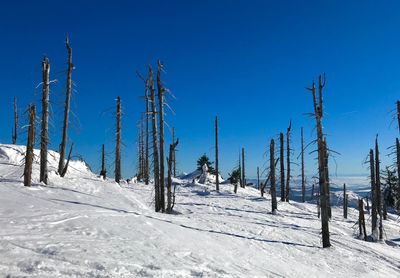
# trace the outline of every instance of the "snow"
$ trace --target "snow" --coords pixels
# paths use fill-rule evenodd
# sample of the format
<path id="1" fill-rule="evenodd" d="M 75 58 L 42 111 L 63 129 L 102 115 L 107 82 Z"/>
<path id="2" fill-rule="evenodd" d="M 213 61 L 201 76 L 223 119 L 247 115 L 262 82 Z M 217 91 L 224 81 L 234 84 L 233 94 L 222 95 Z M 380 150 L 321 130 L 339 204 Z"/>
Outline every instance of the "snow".
<path id="1" fill-rule="evenodd" d="M 400 226 L 398 216 L 390 214 L 388 220 L 384 222 L 385 240 L 377 243 L 367 242 L 357 239 L 357 224 L 358 210 L 349 207 L 348 220 L 343 219 L 340 200 L 333 208 L 333 218 L 330 223 L 332 248 L 321 249 L 320 224 L 315 203 L 278 203 L 278 213 L 272 216 L 270 195 L 262 199 L 255 188 L 239 188 L 237 196 L 233 192 L 233 185 L 221 184 L 219 193 L 215 192 L 214 185 L 201 184 L 183 179 L 173 179 L 178 184 L 176 198 L 175 213 L 170 215 L 153 212 L 153 186 L 140 183 L 123 183 L 119 185 L 111 180 L 104 181 L 91 172 L 82 161 L 72 161 L 65 179 L 56 176 L 57 154 L 51 152 L 49 186 L 38 183 L 38 162 L 34 165 L 33 186 L 29 188 L 24 187 L 22 181 L 24 147 L 0 144 L 0 276 L 74 277 L 309 277 L 400 277 Z M 370 233 L 370 216 L 366 214 L 367 229 Z"/>

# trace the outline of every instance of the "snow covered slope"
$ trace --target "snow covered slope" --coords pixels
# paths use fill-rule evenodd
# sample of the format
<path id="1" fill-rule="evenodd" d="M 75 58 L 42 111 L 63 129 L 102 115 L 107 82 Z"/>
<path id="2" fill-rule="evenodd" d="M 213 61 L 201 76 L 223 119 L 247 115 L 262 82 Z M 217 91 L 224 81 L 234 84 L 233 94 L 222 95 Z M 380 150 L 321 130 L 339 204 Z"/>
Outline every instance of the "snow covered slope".
<path id="1" fill-rule="evenodd" d="M 192 184 L 178 179 L 176 213 L 172 215 L 153 212 L 153 188 L 140 183 L 119 185 L 109 180 L 103 181 L 90 172 L 82 162 L 74 161 L 64 180 L 54 173 L 50 174 L 50 184 L 46 186 L 38 184 L 38 165 L 35 165 L 34 186 L 27 188 L 23 186 L 21 177 L 23 169 L 21 161 L 24 148 L 0 144 L 0 276 L 75 277 L 329 277 L 400 277 L 400 225 L 394 214 L 385 222 L 385 241 L 376 244 L 356 239 L 355 223 L 359 211 L 349 209 L 349 219 L 343 220 L 340 207 L 333 208 L 333 218 L 330 225 L 332 248 L 322 250 L 320 239 L 320 224 L 314 204 L 290 203 L 278 203 L 278 215 L 269 214 L 271 205 L 269 196 L 261 199 L 257 190 L 250 188 L 240 189 L 237 195 L 233 194 L 231 185 L 221 185 L 221 193 L 216 193 L 212 186 Z M 54 171 L 57 162 L 57 154 L 53 153 L 54 159 L 49 164 Z"/>

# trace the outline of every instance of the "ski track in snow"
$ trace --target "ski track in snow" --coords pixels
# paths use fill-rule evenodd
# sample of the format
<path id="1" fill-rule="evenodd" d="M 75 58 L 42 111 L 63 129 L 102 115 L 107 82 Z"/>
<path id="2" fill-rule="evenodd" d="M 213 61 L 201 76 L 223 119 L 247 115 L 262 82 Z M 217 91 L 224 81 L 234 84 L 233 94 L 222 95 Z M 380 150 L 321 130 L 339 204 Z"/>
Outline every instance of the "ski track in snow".
<path id="1" fill-rule="evenodd" d="M 366 242 L 356 238 L 358 211 L 350 207 L 347 221 L 342 216 L 341 203 L 333 207 L 333 216 L 330 225 L 332 247 L 328 249 L 321 248 L 320 221 L 317 217 L 316 205 L 312 203 L 285 203 L 278 201 L 278 212 L 276 216 L 270 213 L 271 201 L 269 195 L 262 199 L 254 188 L 239 188 L 237 196 L 229 184 L 220 184 L 220 193 L 215 192 L 214 187 L 175 180 L 181 183 L 177 188 L 175 213 L 171 215 L 153 212 L 154 189 L 152 185 L 122 183 L 118 185 L 111 180 L 103 181 L 90 172 L 82 162 L 76 161 L 71 162 L 71 168 L 63 180 L 52 171 L 49 176 L 50 184 L 46 186 L 38 184 L 38 164 L 34 165 L 34 187 L 26 188 L 22 185 L 20 161 L 25 147 L 0 145 L 0 258 L 0 275 L 4 277 L 58 277 L 278 277 L 400 277 L 400 225 L 397 217 L 392 214 L 384 224 L 386 241 L 376 243 Z M 53 154 L 49 164 L 56 165 L 57 154 Z M 366 214 L 367 228 L 370 228 L 370 220 Z"/>

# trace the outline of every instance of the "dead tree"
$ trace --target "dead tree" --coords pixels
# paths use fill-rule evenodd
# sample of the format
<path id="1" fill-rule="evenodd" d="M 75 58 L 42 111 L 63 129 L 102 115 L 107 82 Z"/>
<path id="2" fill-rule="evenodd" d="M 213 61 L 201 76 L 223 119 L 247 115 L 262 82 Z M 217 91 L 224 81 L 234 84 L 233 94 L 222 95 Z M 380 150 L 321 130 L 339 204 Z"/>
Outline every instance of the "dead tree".
<path id="1" fill-rule="evenodd" d="M 67 35 L 66 42 L 66 46 L 68 53 L 68 68 L 67 72 L 66 95 L 64 117 L 62 135 L 62 141 L 60 147 L 60 158 L 58 168 L 58 173 L 60 174 L 64 171 L 65 155 L 68 136 L 69 113 L 70 109 L 70 102 L 72 90 L 72 72 L 73 68 L 72 59 L 72 49 L 69 44 L 69 40 Z"/>
<path id="2" fill-rule="evenodd" d="M 15 95 L 14 98 L 14 125 L 12 133 L 12 144 L 17 144 L 17 140 L 19 125 L 19 118 L 18 114 L 17 101 Z"/>
<path id="3" fill-rule="evenodd" d="M 245 168 L 245 151 L 243 147 L 242 148 L 242 187 L 244 188 L 246 187 L 246 183 Z"/>
<path id="4" fill-rule="evenodd" d="M 275 161 L 274 154 L 275 150 L 274 145 L 274 139 L 271 139 L 270 148 L 270 174 L 271 188 L 270 186 L 272 205 L 272 213 L 275 214 L 277 209 L 276 187 L 275 168 Z"/>
<path id="5" fill-rule="evenodd" d="M 149 104 L 150 100 L 149 91 L 149 80 L 143 77 L 141 74 L 137 73 L 138 77 L 144 82 L 145 91 L 144 89 L 145 109 L 145 132 L 144 153 L 144 181 L 147 186 L 149 183 L 150 174 L 149 161 L 149 122 L 150 108 Z"/>
<path id="6" fill-rule="evenodd" d="M 151 66 L 149 64 L 148 69 L 148 75 L 150 95 L 151 110 L 152 124 L 152 132 L 153 164 L 154 181 L 155 193 L 155 211 L 157 212 L 161 210 L 160 197 L 160 177 L 159 166 L 158 145 L 157 116 L 156 118 L 157 113 L 155 99 L 155 91 L 153 79 L 153 74 Z"/>
<path id="7" fill-rule="evenodd" d="M 103 143 L 102 148 L 101 164 L 101 168 L 100 175 L 105 181 L 106 177 L 106 173 L 105 158 L 105 148 Z"/>
<path id="8" fill-rule="evenodd" d="M 260 180 L 259 171 L 259 167 L 257 167 L 257 189 L 260 189 Z"/>
<path id="9" fill-rule="evenodd" d="M 281 196 L 281 201 L 285 201 L 285 181 L 284 162 L 284 137 L 283 133 L 280 133 L 280 173 L 280 178 Z"/>
<path id="10" fill-rule="evenodd" d="M 291 123 L 292 125 L 291 120 L 289 126 L 287 129 L 286 140 L 287 138 L 287 171 L 286 182 L 285 197 L 285 201 L 288 202 L 289 202 L 290 186 L 290 178 L 291 174 L 290 169 L 290 151 L 291 153 L 290 145 L 290 141 Z"/>
<path id="11" fill-rule="evenodd" d="M 361 199 L 358 200 L 359 218 L 359 229 L 360 237 L 361 237 L 365 240 L 367 240 L 367 237 L 365 224 L 364 207 L 363 200 Z"/>
<path id="12" fill-rule="evenodd" d="M 397 196 L 400 196 L 400 143 L 398 138 L 396 138 L 396 163 L 398 176 L 397 183 Z M 397 204 L 397 209 L 400 209 L 400 201 L 398 201 Z"/>
<path id="13" fill-rule="evenodd" d="M 216 182 L 216 190 L 218 193 L 219 189 L 219 164 L 218 147 L 218 116 L 216 116 L 215 119 L 215 164 Z"/>
<path id="14" fill-rule="evenodd" d="M 373 149 L 370 149 L 369 157 L 370 167 L 371 190 L 372 210 L 372 223 L 371 221 L 372 228 L 372 232 L 373 236 L 378 234 L 377 227 L 377 210 L 378 212 L 377 205 L 377 196 L 376 189 L 375 166 L 375 162 L 374 153 Z"/>
<path id="15" fill-rule="evenodd" d="M 176 148 L 174 148 L 173 158 L 174 158 L 172 162 L 173 162 L 173 177 L 176 177 Z M 172 142 L 175 142 L 175 129 L 173 126 L 172 131 Z"/>
<path id="16" fill-rule="evenodd" d="M 140 182 L 143 178 L 144 180 L 145 172 L 145 164 L 144 159 L 145 161 L 144 146 L 144 122 L 143 115 L 142 113 L 139 125 L 138 142 L 138 169 L 139 167 L 138 175 L 138 179 Z"/>
<path id="17" fill-rule="evenodd" d="M 173 169 L 174 153 L 175 149 L 179 142 L 179 139 L 177 139 L 175 143 L 174 141 L 173 144 L 170 144 L 169 154 L 168 163 L 168 173 L 167 192 L 167 212 L 170 213 L 172 212 L 172 173 Z"/>
<path id="18" fill-rule="evenodd" d="M 121 101 L 119 96 L 117 97 L 116 118 L 116 140 L 115 161 L 115 180 L 118 184 L 119 183 L 121 179 L 121 119 L 122 115 L 121 108 Z"/>
<path id="19" fill-rule="evenodd" d="M 316 95 L 316 89 L 314 81 L 312 87 L 308 89 L 312 92 L 314 110 L 314 114 L 316 122 L 317 134 L 318 160 L 319 183 L 320 189 L 321 222 L 322 230 L 322 244 L 324 248 L 331 246 L 330 242 L 329 225 L 329 208 L 328 203 L 329 199 L 328 192 L 329 192 L 326 172 L 327 168 L 326 161 L 326 149 L 324 146 L 324 138 L 322 126 L 323 110 L 323 89 L 326 83 L 325 75 L 322 77 L 320 74 L 318 81 L 318 99 Z"/>
<path id="20" fill-rule="evenodd" d="M 42 111 L 41 134 L 41 138 L 40 161 L 40 182 L 45 182 L 43 183 L 48 184 L 48 147 L 49 137 L 48 133 L 49 113 L 49 78 L 50 66 L 48 58 L 44 57 L 42 64 Z"/>
<path id="21" fill-rule="evenodd" d="M 375 183 L 377 207 L 379 218 L 379 239 L 382 240 L 383 238 L 382 214 L 382 201 L 381 192 L 380 171 L 380 166 L 379 153 L 378 136 L 376 136 L 375 145 L 375 179 L 376 177 Z"/>
<path id="22" fill-rule="evenodd" d="M 164 188 L 165 190 L 164 183 L 164 109 L 165 95 L 166 89 L 163 87 L 161 79 L 161 73 L 163 66 L 160 60 L 158 60 L 157 79 L 157 85 L 159 105 L 159 121 L 160 129 L 159 133 L 160 139 L 160 149 L 159 147 L 160 155 L 160 180 L 159 178 L 160 186 L 160 204 L 162 212 L 166 211 L 165 210 L 165 197 Z"/>
<path id="23" fill-rule="evenodd" d="M 30 105 L 29 108 L 29 117 L 28 138 L 27 143 L 25 160 L 24 173 L 24 185 L 27 186 L 31 186 L 32 180 L 32 167 L 34 156 L 35 133 L 35 126 L 36 112 L 35 105 Z"/>
<path id="24" fill-rule="evenodd" d="M 63 171 L 60 176 L 63 177 L 66 175 L 68 168 L 71 157 L 71 156 L 73 149 L 74 144 L 72 142 L 68 156 L 67 161 L 64 168 L 63 167 Z"/>
<path id="25" fill-rule="evenodd" d="M 343 215 L 344 219 L 347 219 L 347 196 L 346 189 L 346 185 L 344 182 L 343 187 Z"/>
<path id="26" fill-rule="evenodd" d="M 301 177 L 302 195 L 302 202 L 305 202 L 305 175 L 304 158 L 304 144 L 303 131 L 303 127 L 301 127 Z"/>

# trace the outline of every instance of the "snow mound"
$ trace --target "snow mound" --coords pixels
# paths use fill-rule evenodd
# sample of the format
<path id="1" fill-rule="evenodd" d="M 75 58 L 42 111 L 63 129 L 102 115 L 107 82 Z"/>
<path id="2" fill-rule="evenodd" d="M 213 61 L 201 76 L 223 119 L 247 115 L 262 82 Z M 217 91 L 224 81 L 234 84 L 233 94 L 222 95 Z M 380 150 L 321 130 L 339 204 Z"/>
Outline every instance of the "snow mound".
<path id="1" fill-rule="evenodd" d="M 90 171 L 82 161 L 72 161 L 70 170 L 64 179 L 56 175 L 57 154 L 53 152 L 50 164 L 51 172 L 49 185 L 37 184 L 28 188 L 23 186 L 22 179 L 24 147 L 0 144 L 0 276 L 5 277 L 327 277 L 398 277 L 400 269 L 399 224 L 396 215 L 389 214 L 389 219 L 384 221 L 385 241 L 374 243 L 357 239 L 357 209 L 349 208 L 348 219 L 343 219 L 341 207 L 333 206 L 330 224 L 332 248 L 321 249 L 321 224 L 315 203 L 279 202 L 276 216 L 270 213 L 271 199 L 267 193 L 263 199 L 258 190 L 250 187 L 238 189 L 238 193 L 234 194 L 232 184 L 221 184 L 219 193 L 215 191 L 213 186 L 201 184 L 191 180 L 173 179 L 176 189 L 176 202 L 173 214 L 154 213 L 154 186 L 131 182 L 118 184 L 111 180 L 102 180 Z M 38 161 L 34 166 L 34 176 L 38 176 Z M 370 230 L 370 220 L 366 214 L 367 229 Z"/>

